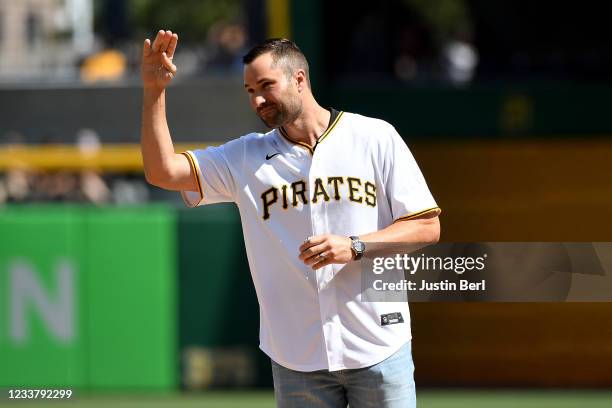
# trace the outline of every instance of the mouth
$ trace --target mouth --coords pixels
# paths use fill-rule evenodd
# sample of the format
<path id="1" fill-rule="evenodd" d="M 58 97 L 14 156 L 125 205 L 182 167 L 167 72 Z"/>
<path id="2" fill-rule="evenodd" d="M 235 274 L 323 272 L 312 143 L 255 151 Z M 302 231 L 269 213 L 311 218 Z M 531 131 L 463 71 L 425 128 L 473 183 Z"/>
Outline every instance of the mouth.
<path id="1" fill-rule="evenodd" d="M 261 115 L 259 116 L 268 114 L 274 110 L 275 110 L 274 106 L 269 106 L 262 108 L 258 109 L 258 114 Z"/>

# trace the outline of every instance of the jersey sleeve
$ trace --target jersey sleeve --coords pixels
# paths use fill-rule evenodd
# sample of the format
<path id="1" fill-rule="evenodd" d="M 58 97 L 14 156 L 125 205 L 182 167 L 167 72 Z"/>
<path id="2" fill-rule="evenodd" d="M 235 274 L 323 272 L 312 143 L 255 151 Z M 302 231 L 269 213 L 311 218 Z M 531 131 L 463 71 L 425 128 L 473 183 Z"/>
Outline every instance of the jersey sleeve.
<path id="1" fill-rule="evenodd" d="M 433 197 L 419 168 L 412 154 L 404 141 L 393 127 L 389 125 L 391 134 L 385 156 L 385 164 L 384 168 L 386 192 L 394 221 L 405 220 L 415 218 L 425 214 L 439 215 L 441 211 Z"/>
<path id="2" fill-rule="evenodd" d="M 240 145 L 240 140 L 238 139 L 217 147 L 210 147 L 203 149 L 183 152 L 193 170 L 198 188 L 198 191 L 181 191 L 181 195 L 187 206 L 191 207 L 222 202 L 230 202 L 235 201 L 236 185 L 236 166 L 239 166 L 242 161 Z"/>

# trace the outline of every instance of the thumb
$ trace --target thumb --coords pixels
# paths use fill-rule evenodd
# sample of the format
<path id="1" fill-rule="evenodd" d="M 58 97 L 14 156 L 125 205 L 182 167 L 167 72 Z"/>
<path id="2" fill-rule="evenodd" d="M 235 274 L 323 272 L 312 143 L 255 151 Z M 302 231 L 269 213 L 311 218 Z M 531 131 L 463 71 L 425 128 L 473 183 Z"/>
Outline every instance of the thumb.
<path id="1" fill-rule="evenodd" d="M 165 51 L 162 54 L 162 62 L 164 67 L 173 74 L 176 74 L 177 70 L 177 68 L 168 57 Z"/>

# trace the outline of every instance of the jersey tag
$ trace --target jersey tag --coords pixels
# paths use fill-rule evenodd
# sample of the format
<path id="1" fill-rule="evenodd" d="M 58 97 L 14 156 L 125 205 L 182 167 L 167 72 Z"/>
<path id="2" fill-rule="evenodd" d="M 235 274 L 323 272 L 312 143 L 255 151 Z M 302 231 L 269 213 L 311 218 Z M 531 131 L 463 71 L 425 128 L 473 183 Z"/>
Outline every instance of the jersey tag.
<path id="1" fill-rule="evenodd" d="M 381 325 L 384 326 L 394 324 L 403 323 L 404 321 L 402 316 L 400 312 L 396 312 L 394 313 L 384 314 L 380 316 L 381 318 Z"/>

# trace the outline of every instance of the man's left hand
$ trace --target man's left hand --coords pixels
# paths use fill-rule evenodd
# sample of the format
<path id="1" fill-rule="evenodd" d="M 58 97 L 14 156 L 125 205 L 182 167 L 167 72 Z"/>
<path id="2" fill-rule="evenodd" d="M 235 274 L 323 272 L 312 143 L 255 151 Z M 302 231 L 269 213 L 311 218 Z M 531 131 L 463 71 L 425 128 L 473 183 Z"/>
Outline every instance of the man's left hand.
<path id="1" fill-rule="evenodd" d="M 299 259 L 303 261 L 306 265 L 310 266 L 315 270 L 331 264 L 345 264 L 353 260 L 352 242 L 349 237 L 328 234 L 309 237 L 299 248 L 300 252 Z"/>

